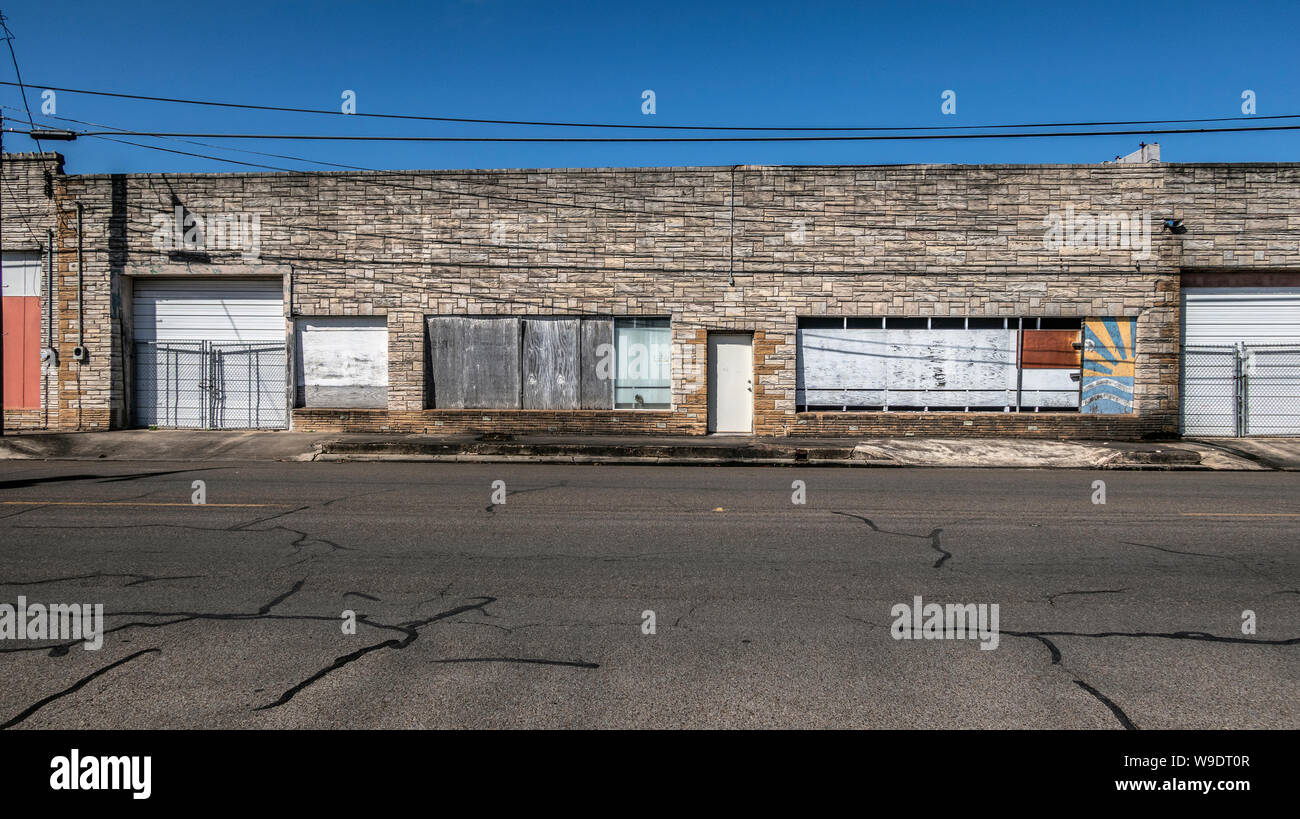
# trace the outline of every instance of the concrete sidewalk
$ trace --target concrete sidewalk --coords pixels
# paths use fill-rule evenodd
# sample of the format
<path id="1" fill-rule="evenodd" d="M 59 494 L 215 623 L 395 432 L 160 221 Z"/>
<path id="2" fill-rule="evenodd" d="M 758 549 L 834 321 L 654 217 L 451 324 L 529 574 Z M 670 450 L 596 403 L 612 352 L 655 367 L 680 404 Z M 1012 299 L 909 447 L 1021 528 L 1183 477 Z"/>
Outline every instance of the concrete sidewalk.
<path id="1" fill-rule="evenodd" d="M 712 465 L 817 465 L 821 466 L 1239 470 L 1300 469 L 1300 439 L 1212 439 L 1163 442 L 1066 441 L 1001 438 L 895 438 L 891 439 L 809 438 L 760 438 L 744 436 L 654 437 L 650 436 L 456 435 L 447 436 L 307 433 L 280 431 L 117 430 L 91 433 L 10 433 L 0 440 L 0 459 L 165 461 L 426 461 Z"/>

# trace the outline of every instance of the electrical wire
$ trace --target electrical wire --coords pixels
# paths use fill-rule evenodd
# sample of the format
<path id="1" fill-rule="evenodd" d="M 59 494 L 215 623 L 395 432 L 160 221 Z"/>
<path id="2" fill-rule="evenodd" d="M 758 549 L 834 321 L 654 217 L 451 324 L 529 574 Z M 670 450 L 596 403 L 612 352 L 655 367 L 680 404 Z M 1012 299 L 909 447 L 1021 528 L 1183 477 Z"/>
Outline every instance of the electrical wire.
<path id="1" fill-rule="evenodd" d="M 1026 133 L 890 134 L 817 136 L 707 137 L 504 137 L 274 134 L 162 132 L 144 131 L 74 132 L 75 137 L 113 135 L 170 138 L 241 139 L 246 140 L 404 142 L 431 143 L 551 143 L 566 144 L 731 143 L 853 142 L 874 141 L 918 141 L 984 139 L 1037 139 L 1041 138 L 1263 132 L 1300 130 L 1300 125 L 1274 125 L 1215 128 L 1186 128 L 1032 132 Z M 30 132 L 6 128 L 13 133 L 31 136 Z"/>
<path id="2" fill-rule="evenodd" d="M 336 110 L 226 102 L 92 90 L 29 83 L 26 87 L 46 89 L 69 93 L 178 104 L 266 111 L 369 118 L 483 124 L 616 129 L 741 131 L 838 132 L 891 131 L 932 131 L 1000 128 L 1082 127 L 1255 120 L 1300 118 L 1300 114 L 1179 119 L 1086 121 L 981 125 L 911 126 L 742 126 L 633 124 L 476 118 L 388 113 L 346 112 Z M 22 85 L 20 77 L 18 83 L 0 81 L 4 85 Z"/>
<path id="3" fill-rule="evenodd" d="M 729 206 L 727 202 L 709 202 L 651 197 L 637 197 L 636 201 L 643 203 L 659 203 L 675 206 L 688 205 L 702 207 L 706 212 L 662 211 L 563 202 L 550 199 L 525 198 L 431 185 L 412 185 L 372 178 L 375 174 L 410 173 L 420 177 L 438 172 L 400 172 L 359 168 L 364 174 L 327 173 L 323 178 L 357 180 L 370 186 L 427 193 L 431 191 L 478 199 L 616 214 L 642 215 L 654 218 L 677 218 L 717 221 Z M 244 162 L 227 158 L 178 150 L 105 136 L 94 137 L 142 148 L 283 172 L 304 173 L 299 170 L 260 163 Z M 803 220 L 824 220 L 824 215 L 807 209 L 765 204 L 756 208 L 766 213 L 783 212 Z M 463 183 L 542 195 L 550 190 L 537 187 L 471 180 Z M 187 140 L 175 140 L 221 150 L 283 158 L 303 162 L 318 162 L 297 156 L 249 151 Z M 627 197 L 588 190 L 568 192 L 573 196 L 610 199 L 625 201 Z M 886 215 L 887 211 L 841 211 L 840 216 L 872 218 Z M 737 223 L 770 224 L 770 217 L 741 217 L 735 219 Z M 968 218 L 995 219 L 1005 223 L 999 214 L 968 214 Z M 949 230 L 942 226 L 918 225 L 911 229 L 940 231 Z M 99 127 L 116 128 L 112 126 L 94 123 Z M 817 206 L 824 207 L 824 201 L 818 199 Z M 56 116 L 59 120 L 78 121 Z M 116 134 L 126 129 L 116 129 Z"/>

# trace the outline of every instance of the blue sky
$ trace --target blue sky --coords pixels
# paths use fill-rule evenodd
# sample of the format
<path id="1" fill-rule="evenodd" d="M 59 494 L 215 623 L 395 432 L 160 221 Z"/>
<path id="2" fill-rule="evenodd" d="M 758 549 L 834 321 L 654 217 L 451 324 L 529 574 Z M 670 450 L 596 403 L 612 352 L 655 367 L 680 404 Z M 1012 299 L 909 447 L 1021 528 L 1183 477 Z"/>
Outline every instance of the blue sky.
<path id="1" fill-rule="evenodd" d="M 1180 2 L 1051 3 L 541 2 L 474 0 L 417 3 L 267 2 L 176 3 L 29 0 L 3 5 L 26 83 L 166 96 L 338 110 L 344 89 L 356 91 L 358 111 L 466 117 L 624 123 L 801 126 L 951 125 L 1240 116 L 1243 89 L 1255 91 L 1258 116 L 1300 113 L 1300 3 L 1249 4 Z M 1144 136 L 991 141 L 759 144 L 523 145 L 260 142 L 204 142 L 375 168 L 468 168 L 774 164 L 1096 162 L 1129 152 Z M 58 93 L 57 115 L 134 130 L 320 134 L 539 136 L 574 135 L 575 130 L 410 122 L 195 107 Z M 1300 131 L 1265 133 L 1156 136 L 1166 161 L 1300 161 Z M 89 139 L 45 144 L 66 154 L 68 172 L 231 171 L 239 166 Z M 287 167 L 320 167 L 140 137 L 153 145 Z M 7 126 L 22 104 L 17 88 L 0 86 Z M 28 137 L 5 134 L 6 151 L 34 149 Z M 957 114 L 941 114 L 941 93 L 957 92 Z M 656 92 L 656 115 L 641 113 L 643 90 Z M 13 80 L 13 68 L 4 52 L 0 79 Z M 40 93 L 29 90 L 28 99 L 39 121 Z"/>

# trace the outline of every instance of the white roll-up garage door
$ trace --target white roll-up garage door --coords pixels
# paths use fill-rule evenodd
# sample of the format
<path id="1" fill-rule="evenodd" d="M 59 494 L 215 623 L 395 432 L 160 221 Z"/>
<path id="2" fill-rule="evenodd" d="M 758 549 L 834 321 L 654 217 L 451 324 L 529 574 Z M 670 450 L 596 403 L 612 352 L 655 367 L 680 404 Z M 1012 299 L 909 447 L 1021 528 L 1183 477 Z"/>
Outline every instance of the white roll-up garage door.
<path id="1" fill-rule="evenodd" d="M 1300 287 L 1185 287 L 1182 291 L 1183 346 L 1182 401 L 1183 432 L 1189 435 L 1300 435 Z"/>
<path id="2" fill-rule="evenodd" d="M 275 279 L 135 279 L 133 297 L 133 329 L 135 353 L 134 403 L 136 424 L 189 428 L 284 428 L 287 424 L 285 325 L 281 280 Z"/>

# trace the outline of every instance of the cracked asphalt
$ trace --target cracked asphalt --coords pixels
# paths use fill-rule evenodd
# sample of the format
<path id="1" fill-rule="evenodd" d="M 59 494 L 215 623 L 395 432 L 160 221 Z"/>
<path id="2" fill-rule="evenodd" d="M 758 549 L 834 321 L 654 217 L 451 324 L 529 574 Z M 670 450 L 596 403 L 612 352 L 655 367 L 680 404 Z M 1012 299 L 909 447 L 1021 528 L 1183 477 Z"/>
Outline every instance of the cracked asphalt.
<path id="1" fill-rule="evenodd" d="M 7 461 L 0 470 L 0 601 L 103 603 L 108 633 L 99 652 L 74 643 L 0 641 L 0 725 L 9 728 L 270 728 L 781 727 L 1157 729 L 1161 728 L 1300 728 L 1300 473 L 1251 473 L 486 465 L 414 463 L 163 463 Z M 920 594 L 927 603 L 998 603 L 1002 636 L 997 650 L 980 650 L 978 640 L 894 640 L 890 609 Z M 807 504 L 791 503 L 793 480 L 806 482 Z M 191 504 L 194 480 L 205 481 L 207 505 Z M 1106 481 L 1107 504 L 1091 503 L 1097 479 Z M 1255 612 L 1256 633 L 1242 634 L 1243 611 Z M 343 632 L 343 611 L 356 612 L 356 634 Z M 508 485 L 505 504 L 491 497 L 495 479 Z M 654 611 L 655 634 L 642 633 L 645 611 Z"/>

